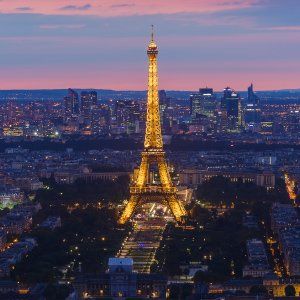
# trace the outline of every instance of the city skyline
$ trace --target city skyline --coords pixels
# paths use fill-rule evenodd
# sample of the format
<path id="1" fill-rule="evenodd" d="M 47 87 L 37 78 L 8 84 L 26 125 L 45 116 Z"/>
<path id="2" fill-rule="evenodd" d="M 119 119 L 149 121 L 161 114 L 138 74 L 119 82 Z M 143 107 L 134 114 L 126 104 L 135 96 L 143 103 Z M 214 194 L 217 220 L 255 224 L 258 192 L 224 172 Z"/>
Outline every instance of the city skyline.
<path id="1" fill-rule="evenodd" d="M 147 79 L 145 75 L 145 46 L 151 23 L 155 24 L 157 39 L 161 49 L 160 66 L 160 89 L 196 90 L 201 86 L 213 86 L 217 91 L 229 86 L 237 90 L 245 90 L 251 81 L 258 90 L 288 89 L 299 88 L 300 63 L 297 59 L 297 51 L 299 44 L 300 25 L 297 16 L 300 6 L 295 0 L 281 1 L 266 1 L 258 0 L 232 1 L 228 0 L 200 1 L 172 1 L 172 6 L 155 2 L 151 6 L 145 1 L 115 1 L 113 5 L 107 1 L 44 1 L 42 6 L 38 1 L 27 1 L 26 6 L 19 2 L 3 0 L 0 5 L 1 13 L 0 20 L 3 25 L 0 30 L 0 39 L 4 42 L 0 54 L 2 68 L 0 72 L 1 89 L 49 89 L 74 87 L 79 88 L 89 87 L 122 90 L 145 90 Z"/>

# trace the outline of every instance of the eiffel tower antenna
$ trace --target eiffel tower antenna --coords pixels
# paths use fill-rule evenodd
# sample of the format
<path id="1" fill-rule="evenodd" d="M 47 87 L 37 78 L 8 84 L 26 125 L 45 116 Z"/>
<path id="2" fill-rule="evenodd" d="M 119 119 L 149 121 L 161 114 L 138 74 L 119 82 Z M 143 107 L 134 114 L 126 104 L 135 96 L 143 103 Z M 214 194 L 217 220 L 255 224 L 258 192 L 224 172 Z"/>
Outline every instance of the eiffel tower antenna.
<path id="1" fill-rule="evenodd" d="M 151 28 L 151 41 L 154 41 L 154 26 L 152 23 Z"/>

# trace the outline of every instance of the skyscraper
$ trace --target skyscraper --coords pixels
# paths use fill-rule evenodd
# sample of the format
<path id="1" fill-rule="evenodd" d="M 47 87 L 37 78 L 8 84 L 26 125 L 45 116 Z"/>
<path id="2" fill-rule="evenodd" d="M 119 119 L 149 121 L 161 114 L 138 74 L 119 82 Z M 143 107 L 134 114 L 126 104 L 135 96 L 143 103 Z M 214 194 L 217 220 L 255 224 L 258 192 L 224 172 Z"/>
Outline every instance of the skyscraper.
<path id="1" fill-rule="evenodd" d="M 248 86 L 248 92 L 247 103 L 251 104 L 255 104 L 258 105 L 260 100 L 258 96 L 254 93 L 253 83 L 252 82 L 249 88 Z"/>
<path id="2" fill-rule="evenodd" d="M 215 96 L 212 88 L 205 87 L 207 88 L 200 88 L 198 93 L 196 93 L 190 96 L 190 113 L 193 120 L 198 117 L 196 116 L 198 115 L 203 115 L 208 117 L 212 117 L 214 116 L 217 105 L 216 97 Z"/>
<path id="3" fill-rule="evenodd" d="M 85 125 L 89 125 L 91 121 L 92 106 L 95 105 L 97 105 L 97 92 L 95 91 L 88 92 L 86 91 L 82 91 L 81 94 L 81 114 L 83 118 L 84 122 Z"/>
<path id="4" fill-rule="evenodd" d="M 244 109 L 245 123 L 249 129 L 251 129 L 257 125 L 260 121 L 260 116 L 261 112 L 260 105 L 260 101 L 259 97 L 255 94 L 253 89 L 253 85 L 252 83 L 248 89 L 248 93 L 247 102 Z"/>
<path id="5" fill-rule="evenodd" d="M 201 114 L 202 114 L 208 117 L 212 117 L 214 116 L 217 105 L 216 97 L 215 96 L 212 88 L 206 88 L 201 88 L 199 89 L 200 99 Z"/>
<path id="6" fill-rule="evenodd" d="M 229 87 L 228 87 L 224 89 L 223 96 L 221 100 L 221 130 L 225 132 L 237 132 L 241 130 L 242 126 L 242 114 L 241 99 L 239 95 L 233 90 Z"/>
<path id="7" fill-rule="evenodd" d="M 199 93 L 195 93 L 195 94 L 190 95 L 190 114 L 193 121 L 199 113 L 200 116 L 201 112 L 201 98 Z"/>
<path id="8" fill-rule="evenodd" d="M 64 97 L 64 114 L 65 120 L 69 120 L 72 116 L 77 115 L 79 115 L 79 100 L 78 93 L 72 89 L 69 88 L 68 91 L 68 95 Z"/>

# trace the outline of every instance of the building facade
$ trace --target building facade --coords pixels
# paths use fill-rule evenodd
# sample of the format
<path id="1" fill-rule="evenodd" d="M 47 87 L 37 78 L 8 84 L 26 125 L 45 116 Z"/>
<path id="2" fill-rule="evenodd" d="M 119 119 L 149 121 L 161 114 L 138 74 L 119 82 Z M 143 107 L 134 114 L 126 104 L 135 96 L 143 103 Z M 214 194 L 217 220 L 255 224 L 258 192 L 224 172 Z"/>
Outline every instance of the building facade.
<path id="1" fill-rule="evenodd" d="M 241 131 L 243 123 L 242 107 L 241 100 L 240 96 L 232 89 L 228 87 L 224 89 L 222 98 L 221 99 L 221 109 L 220 107 L 221 115 L 221 121 L 220 119 L 221 125 L 221 131 L 224 132 L 237 132 Z"/>
<path id="2" fill-rule="evenodd" d="M 250 182 L 263 187 L 270 189 L 275 187 L 275 174 L 270 172 L 266 172 L 256 171 L 258 172 L 250 171 L 233 171 L 229 170 L 219 171 L 213 171 L 193 169 L 184 169 L 179 174 L 179 180 L 180 184 L 192 187 L 196 187 L 201 184 L 210 179 L 217 176 L 222 176 L 229 179 L 233 182 L 236 182 L 241 179 L 243 183 Z"/>

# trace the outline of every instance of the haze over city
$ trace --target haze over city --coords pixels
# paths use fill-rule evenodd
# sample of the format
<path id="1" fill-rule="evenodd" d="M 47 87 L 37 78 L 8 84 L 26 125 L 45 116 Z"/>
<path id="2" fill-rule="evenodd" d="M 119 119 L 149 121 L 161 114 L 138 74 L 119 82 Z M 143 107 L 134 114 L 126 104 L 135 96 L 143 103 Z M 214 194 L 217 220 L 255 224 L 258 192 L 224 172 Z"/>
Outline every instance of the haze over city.
<path id="1" fill-rule="evenodd" d="M 155 24 L 156 37 L 160 48 L 160 87 L 165 89 L 184 90 L 195 90 L 200 84 L 210 86 L 217 90 L 234 85 L 236 90 L 244 90 L 250 82 L 254 82 L 257 90 L 284 89 L 299 88 L 300 66 L 299 56 L 300 38 L 300 3 L 296 0 L 218 0 L 152 1 L 124 0 L 108 1 L 84 0 L 65 1 L 36 0 L 20 1 L 2 0 L 0 4 L 0 38 L 1 42 L 0 57 L 1 68 L 0 73 L 1 89 L 44 89 L 73 87 L 80 88 L 102 88 L 122 90 L 146 90 L 146 63 L 144 46 L 148 40 L 150 25 Z"/>

